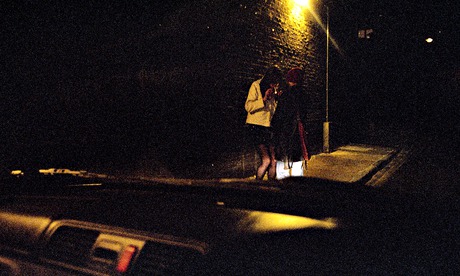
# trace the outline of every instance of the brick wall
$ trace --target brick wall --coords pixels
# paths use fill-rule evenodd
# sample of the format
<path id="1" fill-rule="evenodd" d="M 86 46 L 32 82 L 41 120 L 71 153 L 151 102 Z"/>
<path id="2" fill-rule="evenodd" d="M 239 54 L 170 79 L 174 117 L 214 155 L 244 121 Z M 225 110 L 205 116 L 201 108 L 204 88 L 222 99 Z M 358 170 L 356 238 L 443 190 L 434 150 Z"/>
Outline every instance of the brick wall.
<path id="1" fill-rule="evenodd" d="M 136 41 L 136 54 L 112 67 L 119 71 L 108 73 L 114 75 L 130 75 L 136 79 L 142 92 L 137 94 L 145 98 L 145 120 L 155 122 L 152 131 L 158 134 L 175 135 L 173 129 L 181 133 L 181 137 L 175 137 L 174 143 L 187 144 L 195 144 L 198 140 L 201 148 L 214 148 L 217 143 L 225 150 L 233 148 L 244 140 L 244 124 L 246 116 L 244 105 L 250 84 L 262 75 L 269 66 L 276 64 L 286 71 L 293 66 L 300 66 L 306 70 L 305 88 L 309 96 L 311 105 L 307 111 L 312 131 L 312 144 L 320 143 L 320 129 L 324 115 L 325 35 L 307 10 L 295 13 L 293 0 L 253 0 L 249 1 L 223 0 L 201 0 L 184 4 L 174 11 L 163 21 L 152 27 L 148 34 L 140 41 Z M 124 51 L 118 47 L 115 51 Z M 198 151 L 189 154 L 197 155 Z"/>

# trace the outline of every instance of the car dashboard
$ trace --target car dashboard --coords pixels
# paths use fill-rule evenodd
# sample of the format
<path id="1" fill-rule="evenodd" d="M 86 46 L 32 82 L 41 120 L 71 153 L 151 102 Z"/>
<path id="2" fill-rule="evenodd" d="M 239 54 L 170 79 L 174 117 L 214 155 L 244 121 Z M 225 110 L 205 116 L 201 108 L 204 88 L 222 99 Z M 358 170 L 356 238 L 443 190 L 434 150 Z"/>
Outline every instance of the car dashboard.
<path id="1" fill-rule="evenodd" d="M 60 275 L 88 274 L 97 275 L 110 275 L 128 273 L 138 275 L 167 275 L 188 274 L 197 270 L 194 266 L 199 258 L 206 253 L 206 244 L 195 241 L 150 233 L 142 233 L 137 231 L 80 221 L 70 220 L 57 220 L 53 221 L 45 217 L 33 217 L 9 213 L 1 213 L 1 225 L 9 228 L 2 230 L 4 236 L 15 237 L 15 241 L 9 246 L 3 246 L 1 251 L 12 254 L 8 257 L 1 257 L 2 271 L 10 275 L 48 275 L 56 273 Z"/>
<path id="2" fill-rule="evenodd" d="M 155 181 L 113 181 L 109 183 L 86 181 L 77 185 L 37 186 L 28 192 L 10 192 L 3 196 L 0 206 L 0 271 L 6 275 L 202 275 L 280 274 L 289 275 L 327 273 L 410 273 L 414 268 L 423 271 L 452 271 L 452 254 L 458 254 L 445 234 L 455 237 L 456 228 L 443 228 L 442 232 L 426 232 L 419 224 L 420 220 L 413 221 L 399 209 L 390 208 L 381 201 L 369 200 L 367 193 L 353 191 L 351 198 L 347 189 L 335 189 L 342 186 L 329 185 L 328 189 L 299 189 L 294 186 L 269 185 L 258 183 L 224 183 L 217 181 L 198 183 L 184 181 L 174 184 Z M 430 238 L 421 248 L 420 237 Z M 330 183 L 319 183 L 327 187 Z"/>

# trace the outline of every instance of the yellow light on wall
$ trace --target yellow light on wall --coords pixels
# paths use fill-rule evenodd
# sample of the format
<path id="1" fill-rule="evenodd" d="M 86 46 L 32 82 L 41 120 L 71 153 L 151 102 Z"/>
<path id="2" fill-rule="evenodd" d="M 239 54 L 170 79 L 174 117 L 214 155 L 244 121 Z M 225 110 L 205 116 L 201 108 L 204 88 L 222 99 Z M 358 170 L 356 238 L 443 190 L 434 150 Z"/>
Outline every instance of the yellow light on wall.
<path id="1" fill-rule="evenodd" d="M 295 32 L 298 31 L 305 32 L 307 28 L 308 15 L 308 11 L 310 8 L 309 4 L 309 0 L 293 0 L 289 2 L 288 9 L 290 10 L 290 14 L 288 15 L 287 22 L 289 26 L 286 28 Z"/>
<path id="2" fill-rule="evenodd" d="M 277 45 L 280 50 L 288 48 L 292 51 L 288 54 L 281 54 L 279 63 L 282 64 L 286 63 L 292 65 L 293 60 L 291 56 L 301 57 L 301 60 L 305 60 L 311 50 L 310 46 L 315 33 L 312 29 L 314 19 L 309 10 L 310 6 L 302 6 L 308 3 L 312 6 L 313 1 L 286 0 L 288 1 L 270 1 L 271 10 L 277 11 L 276 14 L 269 12 L 269 16 L 272 18 L 277 16 L 279 20 L 279 28 L 275 28 L 273 32 L 278 36 Z"/>
<path id="3" fill-rule="evenodd" d="M 292 14 L 292 19 L 291 19 L 294 24 L 297 23 L 301 22 L 304 23 L 303 21 L 305 21 L 304 19 L 305 17 L 304 12 L 301 6 L 294 6 L 291 12 Z"/>
<path id="4" fill-rule="evenodd" d="M 309 7 L 310 1 L 308 0 L 294 0 L 295 3 L 300 6 L 305 7 Z"/>

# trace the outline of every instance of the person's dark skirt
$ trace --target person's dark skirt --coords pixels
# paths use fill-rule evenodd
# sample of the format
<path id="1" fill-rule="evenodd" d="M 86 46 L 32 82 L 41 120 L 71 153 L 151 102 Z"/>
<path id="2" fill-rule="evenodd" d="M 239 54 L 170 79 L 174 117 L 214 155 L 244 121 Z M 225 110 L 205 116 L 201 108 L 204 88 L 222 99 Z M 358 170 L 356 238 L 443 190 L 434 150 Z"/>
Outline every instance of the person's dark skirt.
<path id="1" fill-rule="evenodd" d="M 269 127 L 262 126 L 250 124 L 247 124 L 248 133 L 251 140 L 255 147 L 262 144 L 267 145 L 273 145 L 273 133 L 271 128 Z"/>

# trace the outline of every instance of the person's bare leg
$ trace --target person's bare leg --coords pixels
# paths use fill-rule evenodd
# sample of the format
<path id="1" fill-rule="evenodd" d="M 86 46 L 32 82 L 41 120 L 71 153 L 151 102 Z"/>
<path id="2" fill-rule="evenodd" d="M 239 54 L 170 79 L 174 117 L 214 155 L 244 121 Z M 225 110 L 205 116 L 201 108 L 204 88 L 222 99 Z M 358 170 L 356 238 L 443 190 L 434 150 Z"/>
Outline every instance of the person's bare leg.
<path id="1" fill-rule="evenodd" d="M 275 152 L 275 148 L 274 146 L 270 146 L 269 148 L 270 152 L 270 169 L 269 167 L 268 175 L 269 179 L 275 179 L 276 175 L 276 165 Z"/>
<path id="2" fill-rule="evenodd" d="M 258 146 L 260 158 L 261 158 L 261 163 L 257 170 L 256 179 L 260 179 L 259 180 L 263 179 L 264 176 L 269 166 L 271 161 L 269 151 L 267 147 L 264 145 L 262 144 Z"/>

